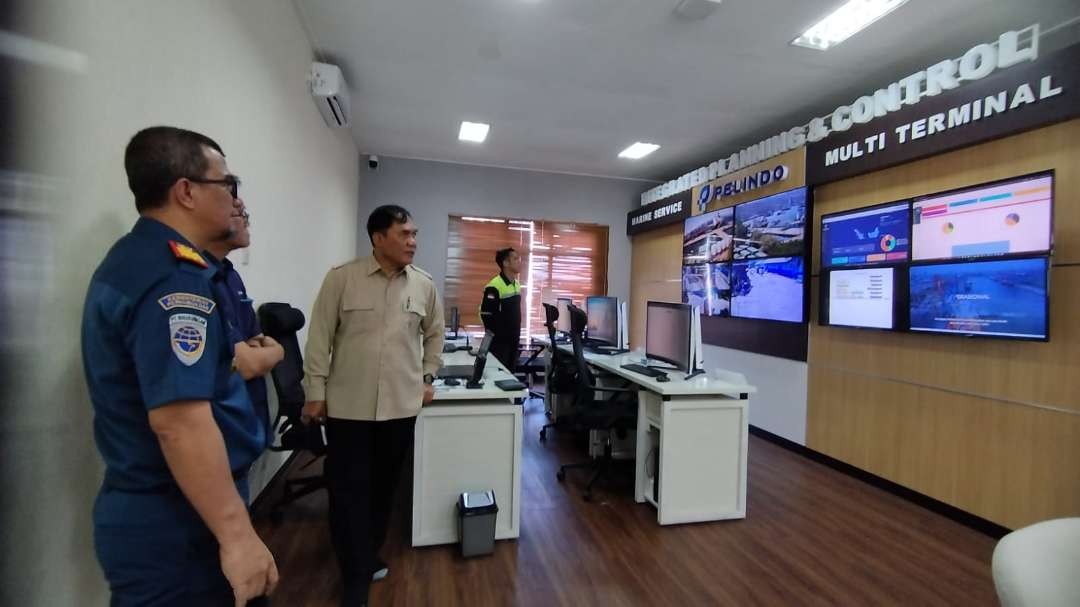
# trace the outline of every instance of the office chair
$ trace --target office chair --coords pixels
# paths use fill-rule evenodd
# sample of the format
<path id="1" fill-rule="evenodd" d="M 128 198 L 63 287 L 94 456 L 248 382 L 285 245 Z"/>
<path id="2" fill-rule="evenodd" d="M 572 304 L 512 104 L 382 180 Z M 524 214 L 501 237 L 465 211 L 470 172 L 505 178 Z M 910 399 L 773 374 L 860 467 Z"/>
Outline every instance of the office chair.
<path id="1" fill-rule="evenodd" d="M 600 430 L 606 433 L 603 456 L 584 462 L 561 465 L 556 478 L 561 482 L 565 480 L 567 469 L 590 469 L 594 472 L 583 492 L 583 499 L 591 502 L 593 485 L 601 478 L 606 478 L 614 461 L 612 451 L 611 432 L 623 433 L 636 430 L 636 398 L 624 398 L 628 395 L 636 395 L 636 388 L 598 385 L 584 356 L 583 335 L 587 319 L 585 312 L 570 304 L 571 338 L 576 375 L 575 407 L 577 412 L 576 424 L 590 430 Z M 595 400 L 595 392 L 605 392 L 613 394 L 605 400 Z"/>
<path id="2" fill-rule="evenodd" d="M 544 302 L 545 318 L 544 325 L 548 331 L 550 342 L 550 362 L 545 379 L 546 390 L 553 398 L 555 394 L 565 394 L 577 390 L 573 377 L 576 367 L 572 357 L 558 350 L 556 342 L 556 324 L 559 317 L 559 312 L 556 306 Z M 557 417 L 551 422 L 544 425 L 541 429 L 539 435 L 540 442 L 546 441 L 546 433 L 547 429 L 564 425 L 569 417 L 564 414 Z"/>
<path id="3" fill-rule="evenodd" d="M 278 400 L 278 412 L 272 428 L 275 434 L 280 434 L 280 443 L 269 447 L 273 451 L 307 450 L 316 456 L 301 469 L 306 469 L 325 454 L 325 443 L 323 439 L 321 426 L 316 424 L 304 425 L 301 420 L 301 414 L 305 399 L 302 383 L 303 375 L 302 357 L 296 334 L 306 323 L 302 312 L 286 303 L 268 302 L 258 308 L 259 321 L 264 333 L 281 343 L 285 353 L 284 359 L 270 372 Z M 271 515 L 274 519 L 280 519 L 282 507 L 300 498 L 326 487 L 325 478 L 320 474 L 285 481 L 283 496 L 272 506 Z"/>
<path id="4" fill-rule="evenodd" d="M 994 550 L 992 558 L 992 574 L 998 597 L 1003 607 L 1031 607 L 1047 605 L 1080 605 L 1080 534 L 1080 518 L 1073 517 L 1044 521 L 1013 531 L 1000 540 Z"/>
<path id="5" fill-rule="evenodd" d="M 529 387 L 528 392 L 528 398 L 543 398 L 543 396 L 533 388 L 537 375 L 545 371 L 545 364 L 539 357 L 544 348 L 533 343 L 530 336 L 528 345 L 520 345 L 517 353 L 518 357 L 514 372 L 515 376 Z"/>

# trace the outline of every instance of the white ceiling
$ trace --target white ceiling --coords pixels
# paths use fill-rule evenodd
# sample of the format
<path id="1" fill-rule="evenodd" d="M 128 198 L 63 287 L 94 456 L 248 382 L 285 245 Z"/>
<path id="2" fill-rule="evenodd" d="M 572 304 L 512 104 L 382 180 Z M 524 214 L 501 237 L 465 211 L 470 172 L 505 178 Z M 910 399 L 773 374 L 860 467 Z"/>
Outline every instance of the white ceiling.
<path id="1" fill-rule="evenodd" d="M 294 0 L 320 58 L 342 67 L 352 93 L 353 136 L 362 153 L 628 178 L 667 179 L 809 119 L 941 59 L 956 56 L 980 41 L 993 41 L 999 33 L 1040 22 L 1044 30 L 1080 15 L 1080 0 L 914 0 L 827 53 L 789 46 L 789 41 L 844 0 L 725 0 L 716 12 L 702 21 L 686 21 L 672 13 L 677 0 Z M 492 124 L 487 142 L 478 145 L 458 142 L 457 133 L 462 119 Z M 637 161 L 616 158 L 618 152 L 638 139 L 662 145 L 657 153 Z M 1075 24 L 1043 37 L 1043 47 L 1060 47 L 1077 37 Z"/>

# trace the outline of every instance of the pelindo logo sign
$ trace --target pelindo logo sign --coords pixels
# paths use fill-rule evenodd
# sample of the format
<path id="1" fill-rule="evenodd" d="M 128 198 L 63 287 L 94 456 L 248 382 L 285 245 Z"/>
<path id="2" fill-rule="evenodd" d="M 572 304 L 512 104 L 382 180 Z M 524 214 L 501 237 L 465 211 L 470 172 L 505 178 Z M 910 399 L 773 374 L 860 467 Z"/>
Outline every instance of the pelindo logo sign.
<path id="1" fill-rule="evenodd" d="M 711 200 L 749 192 L 758 188 L 787 179 L 789 175 L 789 168 L 785 165 L 778 165 L 770 170 L 765 170 L 734 180 L 719 184 L 712 188 L 707 184 L 702 186 L 699 196 L 699 207 L 703 211 Z"/>

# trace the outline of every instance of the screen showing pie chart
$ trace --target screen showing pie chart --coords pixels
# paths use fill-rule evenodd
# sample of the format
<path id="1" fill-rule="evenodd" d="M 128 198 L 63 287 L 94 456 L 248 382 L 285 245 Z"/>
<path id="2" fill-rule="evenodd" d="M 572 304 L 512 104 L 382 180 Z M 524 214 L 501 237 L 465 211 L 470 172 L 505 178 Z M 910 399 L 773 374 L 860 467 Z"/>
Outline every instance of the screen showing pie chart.
<path id="1" fill-rule="evenodd" d="M 881 250 L 885 252 L 889 252 L 894 250 L 897 245 L 897 240 L 892 234 L 887 234 L 882 237 L 880 242 Z"/>

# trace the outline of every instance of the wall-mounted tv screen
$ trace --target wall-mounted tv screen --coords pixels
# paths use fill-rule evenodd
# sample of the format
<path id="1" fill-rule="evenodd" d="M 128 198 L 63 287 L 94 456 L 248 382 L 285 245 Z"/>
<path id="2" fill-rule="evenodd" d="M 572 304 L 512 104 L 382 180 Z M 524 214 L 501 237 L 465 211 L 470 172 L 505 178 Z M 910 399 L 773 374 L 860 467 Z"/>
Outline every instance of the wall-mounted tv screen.
<path id="1" fill-rule="evenodd" d="M 916 331 L 1043 340 L 1048 338 L 1048 258 L 1029 258 L 911 266 L 910 271 L 910 329 Z"/>
<path id="2" fill-rule="evenodd" d="M 734 238 L 734 209 L 731 207 L 688 218 L 684 221 L 683 260 L 684 265 L 711 263 L 729 261 L 732 255 L 732 246 Z"/>
<path id="3" fill-rule="evenodd" d="M 939 260 L 1047 252 L 1052 248 L 1053 173 L 1041 173 L 915 199 L 912 210 L 912 260 Z"/>
<path id="4" fill-rule="evenodd" d="M 683 266 L 682 285 L 682 301 L 701 311 L 703 315 L 726 317 L 730 316 L 730 298 L 731 294 L 730 281 L 731 268 L 729 263 Z"/>
<path id="5" fill-rule="evenodd" d="M 802 322 L 804 315 L 804 270 L 803 257 L 757 259 L 732 263 L 731 273 L 731 315 L 737 317 L 798 322 Z"/>
<path id="6" fill-rule="evenodd" d="M 863 265 L 870 265 L 907 262 L 909 252 L 910 202 L 903 201 L 822 216 L 821 224 L 821 268 Z"/>
<path id="7" fill-rule="evenodd" d="M 802 256 L 804 250 L 804 237 L 807 202 L 806 198 L 807 188 L 801 187 L 737 205 L 734 214 L 735 233 L 734 260 L 772 257 Z"/>
<path id="8" fill-rule="evenodd" d="M 851 269 L 835 269 L 824 274 L 822 287 L 825 292 L 825 302 L 822 307 L 822 324 L 831 325 L 892 330 L 901 328 L 897 318 L 902 311 L 903 296 L 907 287 L 900 282 L 906 277 L 903 268 L 884 266 L 871 268 Z"/>

